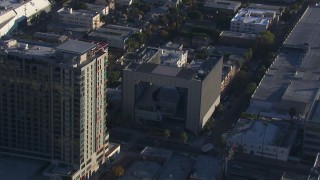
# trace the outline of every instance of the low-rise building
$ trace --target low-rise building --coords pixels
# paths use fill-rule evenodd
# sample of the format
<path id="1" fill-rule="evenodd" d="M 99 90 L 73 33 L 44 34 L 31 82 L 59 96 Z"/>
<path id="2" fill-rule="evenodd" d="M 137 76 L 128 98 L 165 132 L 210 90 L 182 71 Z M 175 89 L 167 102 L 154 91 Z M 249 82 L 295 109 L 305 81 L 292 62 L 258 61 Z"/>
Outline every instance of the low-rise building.
<path id="1" fill-rule="evenodd" d="M 156 179 L 157 175 L 161 172 L 162 165 L 160 163 L 153 161 L 135 161 L 127 170 L 126 168 L 125 174 L 121 177 L 117 179 L 120 180 L 130 180 L 149 179 Z"/>
<path id="2" fill-rule="evenodd" d="M 24 1 L 10 0 L 6 0 L 4 1 L 0 1 L 0 37 L 9 34 L 20 27 L 27 24 L 25 23 L 33 18 L 42 12 L 50 12 L 51 10 L 51 3 L 47 0 L 28 0 Z"/>
<path id="3" fill-rule="evenodd" d="M 161 47 L 162 49 L 173 50 L 178 50 L 176 51 L 181 50 L 183 49 L 183 44 L 181 43 L 174 43 L 170 41 L 168 42 L 162 46 Z"/>
<path id="4" fill-rule="evenodd" d="M 156 161 L 160 163 L 164 163 L 166 162 L 172 157 L 173 153 L 173 152 L 169 150 L 156 148 L 150 147 L 146 147 L 140 154 L 141 159 L 143 160 Z"/>
<path id="5" fill-rule="evenodd" d="M 257 35 L 251 33 L 247 33 L 228 31 L 222 31 L 220 34 L 219 38 L 219 42 L 220 44 L 236 46 L 243 47 L 252 47 L 256 41 L 256 39 Z"/>
<path id="6" fill-rule="evenodd" d="M 281 178 L 281 180 L 307 180 L 308 177 L 304 175 L 295 173 L 288 172 L 284 172 Z"/>
<path id="7" fill-rule="evenodd" d="M 230 27 L 230 31 L 237 32 L 251 33 L 258 34 L 263 31 L 267 30 L 271 25 L 273 21 L 276 16 L 276 11 L 270 10 L 253 9 L 249 8 L 241 8 L 231 21 Z"/>
<path id="8" fill-rule="evenodd" d="M 247 111 L 248 113 L 275 118 L 288 119 L 306 119 L 317 99 L 319 99 L 320 85 L 320 80 L 319 76 L 320 70 L 318 67 L 320 55 L 317 47 L 319 46 L 320 38 L 320 24 L 318 23 L 320 20 L 320 6 L 309 6 L 301 18 L 288 36 L 274 61 L 265 74 L 255 92 L 252 96 L 249 107 Z M 295 112 L 294 117 L 288 113 L 293 109 Z"/>
<path id="9" fill-rule="evenodd" d="M 165 165 L 158 179 L 161 180 L 175 180 L 175 179 L 179 180 L 183 180 L 187 179 L 189 175 L 192 170 L 194 162 L 195 161 L 186 156 L 177 155 L 173 155 L 170 159 Z"/>
<path id="10" fill-rule="evenodd" d="M 281 16 L 283 11 L 284 11 L 286 7 L 285 6 L 281 6 L 269 5 L 264 4 L 250 3 L 249 6 L 250 9 L 254 9 L 267 10 L 275 11 L 277 16 Z"/>
<path id="11" fill-rule="evenodd" d="M 227 144 L 230 145 L 241 146 L 243 153 L 280 160 L 287 161 L 289 156 L 290 150 L 294 142 L 295 138 L 297 134 L 297 127 L 294 123 L 285 121 L 276 121 L 258 120 L 240 119 L 230 134 L 227 140 Z"/>
<path id="12" fill-rule="evenodd" d="M 101 25 L 100 18 L 100 14 L 97 12 L 95 12 L 87 10 L 74 10 L 71 8 L 61 8 L 61 9 L 57 11 L 59 24 L 60 23 L 70 25 L 74 25 L 76 26 L 88 28 L 92 30 L 93 29 L 99 28 Z"/>
<path id="13" fill-rule="evenodd" d="M 176 7 L 183 1 L 181 0 L 141 0 L 144 2 L 148 4 L 153 4 L 162 5 L 170 7 L 171 6 Z"/>
<path id="14" fill-rule="evenodd" d="M 315 106 L 306 122 L 305 126 L 304 137 L 303 149 L 303 153 L 305 156 L 314 157 L 320 152 L 320 110 L 319 101 L 317 101 Z"/>
<path id="15" fill-rule="evenodd" d="M 160 48 L 150 47 L 146 47 L 142 48 L 136 52 L 135 53 L 127 52 L 122 58 L 118 59 L 123 62 L 140 62 L 147 61 L 147 58 L 150 62 L 154 62 L 158 64 L 167 66 L 176 67 L 182 67 L 186 66 L 188 55 L 188 50 L 182 50 L 176 49 L 180 47 L 178 47 L 174 45 L 170 46 L 163 46 Z"/>
<path id="16" fill-rule="evenodd" d="M 86 7 L 87 5 L 88 10 L 96 12 L 99 12 L 101 16 L 105 16 L 109 14 L 109 5 L 101 5 L 86 3 Z"/>
<path id="17" fill-rule="evenodd" d="M 126 49 L 126 42 L 134 33 L 141 32 L 141 30 L 137 28 L 128 27 L 126 26 L 122 26 L 109 24 L 105 26 L 100 28 L 93 31 L 89 34 L 89 39 L 96 41 L 105 42 L 107 42 L 109 46 L 110 47 L 122 49 Z"/>
<path id="18" fill-rule="evenodd" d="M 190 175 L 189 180 L 202 180 L 217 179 L 222 179 L 223 175 L 223 168 L 222 161 L 214 157 L 213 157 L 201 155 L 197 156 L 195 164 L 193 168 L 193 173 Z"/>
<path id="19" fill-rule="evenodd" d="M 160 64 L 163 65 L 176 67 L 180 67 L 185 66 L 185 65 L 187 62 L 188 51 L 181 51 L 171 50 L 161 49 L 160 60 Z"/>
<path id="20" fill-rule="evenodd" d="M 237 1 L 221 0 L 206 0 L 203 5 L 204 6 L 204 10 L 209 13 L 215 14 L 220 10 L 228 11 L 233 13 L 237 11 L 240 7 L 241 6 L 241 2 Z"/>
<path id="21" fill-rule="evenodd" d="M 196 48 L 205 46 L 205 47 L 209 45 L 211 42 L 210 37 L 208 36 L 198 35 L 200 36 L 193 36 L 192 41 L 193 48 L 194 47 Z"/>
<path id="22" fill-rule="evenodd" d="M 69 39 L 68 38 L 66 35 L 62 35 L 50 33 L 37 32 L 33 34 L 33 38 L 36 40 L 39 40 L 51 43 L 60 43 L 64 42 Z"/>

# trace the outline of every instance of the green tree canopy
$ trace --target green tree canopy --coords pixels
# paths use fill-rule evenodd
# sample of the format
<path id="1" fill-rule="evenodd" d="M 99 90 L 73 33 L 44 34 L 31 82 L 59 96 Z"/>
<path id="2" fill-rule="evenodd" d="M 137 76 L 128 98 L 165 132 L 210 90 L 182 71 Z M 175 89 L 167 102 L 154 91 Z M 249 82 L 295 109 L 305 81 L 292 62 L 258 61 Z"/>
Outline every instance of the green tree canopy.
<path id="1" fill-rule="evenodd" d="M 202 15 L 203 16 L 201 12 L 199 11 L 191 11 L 187 13 L 188 17 L 191 19 L 202 19 Z"/>
<path id="2" fill-rule="evenodd" d="M 245 56 L 245 60 L 251 60 L 253 54 L 253 50 L 250 48 L 246 51 Z"/>
<path id="3" fill-rule="evenodd" d="M 169 34 L 167 30 L 161 30 L 161 34 L 160 32 L 161 37 L 165 39 L 169 37 Z"/>
<path id="4" fill-rule="evenodd" d="M 196 58 L 201 59 L 207 59 L 209 55 L 209 53 L 208 49 L 204 48 L 200 50 L 198 50 L 195 54 Z"/>
<path id="5" fill-rule="evenodd" d="M 163 134 L 166 139 L 168 139 L 170 136 L 170 130 L 168 129 L 164 129 Z"/>
<path id="6" fill-rule="evenodd" d="M 245 91 L 245 93 L 249 95 L 252 95 L 256 89 L 257 87 L 256 83 L 250 83 L 246 86 Z"/>
<path id="7" fill-rule="evenodd" d="M 259 35 L 258 39 L 257 37 L 258 45 L 262 47 L 265 46 L 269 46 L 273 45 L 274 41 L 274 34 L 273 34 L 269 31 L 262 31 Z"/>
<path id="8" fill-rule="evenodd" d="M 121 75 L 119 71 L 112 71 L 108 72 L 108 81 L 111 83 L 117 82 L 119 79 Z"/>

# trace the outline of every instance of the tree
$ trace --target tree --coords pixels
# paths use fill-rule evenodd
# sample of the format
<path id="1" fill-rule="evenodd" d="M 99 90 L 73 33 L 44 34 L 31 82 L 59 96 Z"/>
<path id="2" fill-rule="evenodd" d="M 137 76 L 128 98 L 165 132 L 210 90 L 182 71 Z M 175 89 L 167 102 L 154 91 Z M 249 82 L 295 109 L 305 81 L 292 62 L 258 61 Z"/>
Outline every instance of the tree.
<path id="1" fill-rule="evenodd" d="M 247 80 L 248 73 L 245 71 L 241 70 L 236 74 L 235 78 L 235 82 L 237 82 L 233 85 L 235 85 L 235 89 L 238 90 L 242 89 L 244 86 Z"/>
<path id="2" fill-rule="evenodd" d="M 160 22 L 163 26 L 167 26 L 168 22 L 168 20 L 166 16 L 164 15 L 160 18 Z"/>
<path id="3" fill-rule="evenodd" d="M 177 23 L 176 22 L 172 22 L 170 25 L 170 27 L 169 27 L 171 31 L 175 31 L 177 27 Z"/>
<path id="4" fill-rule="evenodd" d="M 207 59 L 209 55 L 209 53 L 208 49 L 204 48 L 202 48 L 202 49 L 198 51 L 195 53 L 195 57 L 199 59 Z"/>
<path id="5" fill-rule="evenodd" d="M 292 108 L 289 109 L 289 112 L 288 112 L 292 120 L 296 114 L 296 109 L 292 107 Z"/>
<path id="6" fill-rule="evenodd" d="M 267 47 L 273 45 L 274 41 L 274 34 L 269 31 L 262 31 L 259 35 L 257 39 L 258 46 L 260 46 L 262 48 L 266 47 L 267 45 Z"/>
<path id="7" fill-rule="evenodd" d="M 238 68 L 240 69 L 241 67 L 242 69 L 243 63 L 244 65 L 243 60 L 239 60 L 235 61 L 235 64 L 237 67 Z"/>
<path id="8" fill-rule="evenodd" d="M 181 131 L 180 137 L 181 141 L 185 144 L 188 138 L 188 134 L 187 133 L 183 131 L 182 133 Z"/>
<path id="9" fill-rule="evenodd" d="M 152 33 L 151 29 L 146 29 L 145 32 L 146 36 L 151 36 L 152 34 Z"/>
<path id="10" fill-rule="evenodd" d="M 246 87 L 245 89 L 245 93 L 248 95 L 252 95 L 256 89 L 257 87 L 256 83 L 249 83 Z"/>
<path id="11" fill-rule="evenodd" d="M 112 170 L 113 174 L 117 177 L 119 177 L 123 176 L 124 172 L 124 169 L 120 166 L 116 166 L 112 168 Z"/>
<path id="12" fill-rule="evenodd" d="M 189 13 L 187 14 L 190 19 L 202 19 L 202 13 L 199 11 L 189 11 L 191 12 L 187 12 Z"/>
<path id="13" fill-rule="evenodd" d="M 73 9 L 77 10 L 80 9 L 86 9 L 84 10 L 88 9 L 88 7 L 85 3 L 77 1 L 75 3 L 74 1 Z"/>
<path id="14" fill-rule="evenodd" d="M 112 71 L 108 73 L 108 80 L 111 84 L 117 82 L 119 79 L 121 75 L 119 71 Z"/>
<path id="15" fill-rule="evenodd" d="M 136 33 L 131 36 L 126 42 L 127 49 L 129 50 L 133 50 L 139 48 L 145 41 L 145 36 L 144 34 L 139 32 L 140 33 Z"/>
<path id="16" fill-rule="evenodd" d="M 247 61 L 251 59 L 253 54 L 253 50 L 250 48 L 246 51 L 245 56 L 245 60 L 247 60 Z"/>
<path id="17" fill-rule="evenodd" d="M 168 31 L 164 30 L 163 31 L 162 29 L 160 34 L 162 38 L 167 39 L 169 35 Z"/>
<path id="18" fill-rule="evenodd" d="M 163 134 L 166 140 L 170 137 L 170 130 L 168 129 L 164 129 Z"/>
<path id="19" fill-rule="evenodd" d="M 218 114 L 223 114 L 224 112 L 224 108 L 222 104 L 220 103 L 216 108 L 217 115 Z"/>
<path id="20" fill-rule="evenodd" d="M 204 130 L 208 130 L 212 129 L 214 121 L 213 118 L 214 117 L 210 117 L 206 123 L 204 127 Z"/>
<path id="21" fill-rule="evenodd" d="M 182 0 L 182 2 L 183 4 L 188 5 L 192 4 L 192 0 Z"/>

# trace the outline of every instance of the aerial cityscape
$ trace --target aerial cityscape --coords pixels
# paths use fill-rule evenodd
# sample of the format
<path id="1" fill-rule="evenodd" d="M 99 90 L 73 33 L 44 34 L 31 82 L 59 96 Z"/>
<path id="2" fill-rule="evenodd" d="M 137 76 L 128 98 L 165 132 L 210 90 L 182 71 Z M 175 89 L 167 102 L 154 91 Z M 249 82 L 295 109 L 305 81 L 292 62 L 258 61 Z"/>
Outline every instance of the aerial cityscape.
<path id="1" fill-rule="evenodd" d="M 320 4 L 319 0 L 107 0 L 0 0 L 0 179 L 9 180 L 253 180 L 320 180 Z"/>

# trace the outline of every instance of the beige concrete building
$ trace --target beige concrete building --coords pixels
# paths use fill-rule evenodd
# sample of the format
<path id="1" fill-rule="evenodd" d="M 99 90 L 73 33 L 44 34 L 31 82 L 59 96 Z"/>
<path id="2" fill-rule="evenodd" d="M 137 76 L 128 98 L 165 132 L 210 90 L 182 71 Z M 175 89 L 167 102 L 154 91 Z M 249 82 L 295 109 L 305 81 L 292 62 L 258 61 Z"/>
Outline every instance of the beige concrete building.
<path id="1" fill-rule="evenodd" d="M 174 67 L 162 65 L 156 62 L 156 58 L 148 58 L 145 63 L 133 62 L 123 70 L 122 85 L 122 92 L 123 110 L 124 118 L 134 123 L 135 125 L 144 127 L 150 123 L 163 123 L 167 121 L 172 121 L 177 120 L 183 122 L 184 128 L 195 133 L 200 132 L 211 116 L 217 106 L 220 102 L 222 64 L 222 57 L 211 57 L 206 60 L 200 60 L 194 61 L 187 67 Z M 151 49 L 144 51 L 145 56 L 153 56 L 156 51 Z"/>
<path id="2" fill-rule="evenodd" d="M 90 11 L 86 10 L 74 10 L 71 8 L 63 8 L 57 11 L 58 15 L 59 22 L 63 24 L 81 26 L 79 27 L 84 27 L 92 29 L 96 29 L 100 27 L 101 25 L 100 18 L 100 14 L 97 12 Z"/>

